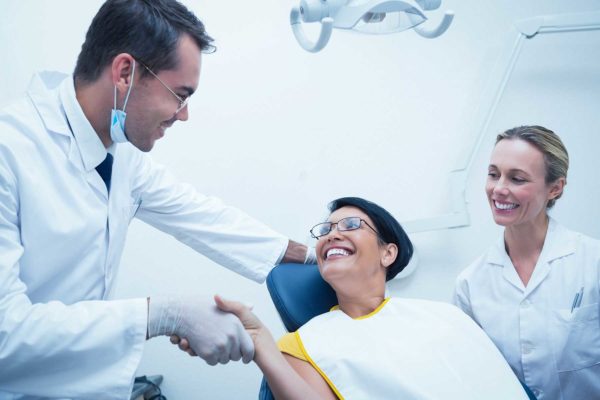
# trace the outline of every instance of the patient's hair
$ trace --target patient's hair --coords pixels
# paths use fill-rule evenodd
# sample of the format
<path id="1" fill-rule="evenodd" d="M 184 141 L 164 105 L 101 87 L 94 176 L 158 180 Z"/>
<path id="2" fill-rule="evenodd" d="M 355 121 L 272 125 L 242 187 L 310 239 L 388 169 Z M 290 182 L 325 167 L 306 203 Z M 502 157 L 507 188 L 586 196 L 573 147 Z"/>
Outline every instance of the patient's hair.
<path id="1" fill-rule="evenodd" d="M 214 40 L 206 33 L 203 23 L 182 4 L 174 0 L 106 0 L 94 18 L 88 30 L 78 58 L 74 74 L 76 80 L 84 82 L 94 82 L 119 53 L 128 53 L 144 63 L 156 73 L 176 68 L 178 64 L 177 47 L 179 40 L 183 34 L 188 34 L 195 42 L 201 51 L 212 52 L 216 48 L 210 43 Z M 141 77 L 149 74 L 145 69 L 141 69 Z"/>
<path id="2" fill-rule="evenodd" d="M 365 213 L 373 222 L 378 233 L 379 240 L 382 244 L 393 243 L 398 247 L 398 254 L 395 261 L 387 268 L 386 281 L 391 280 L 407 266 L 413 254 L 413 246 L 408 236 L 400 224 L 388 211 L 376 204 L 367 200 L 356 197 L 344 197 L 332 201 L 328 207 L 331 213 L 343 207 L 356 207 Z"/>

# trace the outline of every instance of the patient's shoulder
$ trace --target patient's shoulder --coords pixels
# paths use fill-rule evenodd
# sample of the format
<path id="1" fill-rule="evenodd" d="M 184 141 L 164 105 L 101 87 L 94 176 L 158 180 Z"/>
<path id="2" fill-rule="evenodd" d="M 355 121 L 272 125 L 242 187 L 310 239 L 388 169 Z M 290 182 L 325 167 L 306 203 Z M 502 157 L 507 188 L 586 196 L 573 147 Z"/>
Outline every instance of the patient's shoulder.
<path id="1" fill-rule="evenodd" d="M 303 351 L 297 334 L 294 332 L 292 333 L 286 333 L 278 340 L 277 345 L 281 352 L 289 355 L 304 361 L 308 361 Z"/>

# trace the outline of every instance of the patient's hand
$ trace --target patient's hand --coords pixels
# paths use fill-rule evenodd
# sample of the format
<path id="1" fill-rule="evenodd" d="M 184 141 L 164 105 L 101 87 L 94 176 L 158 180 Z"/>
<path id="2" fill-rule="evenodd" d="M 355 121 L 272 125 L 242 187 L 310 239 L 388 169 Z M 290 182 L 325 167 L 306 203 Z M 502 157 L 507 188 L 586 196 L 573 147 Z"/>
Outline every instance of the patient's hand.
<path id="1" fill-rule="evenodd" d="M 180 338 L 179 336 L 175 335 L 171 335 L 170 338 L 171 343 L 174 344 L 178 345 L 179 349 L 187 353 L 191 356 L 197 356 L 197 355 L 191 348 L 187 339 L 185 338 Z"/>
<path id="2" fill-rule="evenodd" d="M 221 311 L 232 313 L 237 316 L 253 341 L 257 352 L 259 351 L 259 347 L 264 348 L 264 346 L 274 343 L 274 341 L 269 331 L 258 318 L 256 315 L 254 315 L 249 307 L 237 301 L 226 300 L 215 294 L 214 298 L 217 306 Z"/>
<path id="3" fill-rule="evenodd" d="M 270 332 L 256 316 L 251 312 L 250 308 L 239 302 L 226 300 L 215 295 L 215 303 L 221 311 L 233 313 L 240 321 L 252 339 L 255 347 L 254 360 L 265 375 L 275 397 L 279 399 L 337 399 L 337 397 L 320 374 L 307 362 L 290 357 L 297 365 L 293 364 L 286 360 L 278 348 Z"/>

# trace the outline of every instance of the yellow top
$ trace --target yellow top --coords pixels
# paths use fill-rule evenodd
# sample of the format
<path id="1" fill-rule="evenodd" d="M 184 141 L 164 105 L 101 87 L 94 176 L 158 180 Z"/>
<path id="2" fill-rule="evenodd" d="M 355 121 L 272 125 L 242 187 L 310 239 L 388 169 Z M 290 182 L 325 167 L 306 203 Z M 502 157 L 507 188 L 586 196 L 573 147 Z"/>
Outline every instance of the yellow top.
<path id="1" fill-rule="evenodd" d="M 298 336 L 293 333 L 287 333 L 280 338 L 277 344 L 280 351 L 294 357 L 304 361 L 308 361 L 304 354 L 301 350 L 301 345 L 298 340 Z"/>

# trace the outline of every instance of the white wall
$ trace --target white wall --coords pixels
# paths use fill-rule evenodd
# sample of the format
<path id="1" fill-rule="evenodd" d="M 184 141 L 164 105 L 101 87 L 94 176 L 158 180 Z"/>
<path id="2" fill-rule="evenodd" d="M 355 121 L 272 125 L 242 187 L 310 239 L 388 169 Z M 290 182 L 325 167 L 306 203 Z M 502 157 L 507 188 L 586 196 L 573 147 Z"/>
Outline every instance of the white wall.
<path id="1" fill-rule="evenodd" d="M 410 32 L 387 36 L 363 36 L 335 30 L 328 46 L 319 54 L 307 54 L 296 44 L 287 21 L 292 1 L 268 0 L 255 2 L 187 0 L 186 4 L 204 21 L 209 33 L 217 39 L 218 52 L 204 57 L 200 88 L 190 103 L 190 122 L 175 125 L 152 151 L 155 158 L 204 193 L 218 196 L 299 241 L 309 243 L 307 229 L 324 216 L 326 202 L 343 195 L 357 195 L 376 201 L 404 220 L 427 217 L 448 211 L 448 173 L 459 155 L 472 145 L 470 128 L 490 67 L 514 20 L 535 15 L 600 10 L 594 0 L 550 1 L 472 1 L 446 0 L 443 7 L 453 9 L 457 16 L 449 31 L 439 39 L 425 40 Z M 411 235 L 420 253 L 420 266 L 412 276 L 390 284 L 393 295 L 449 300 L 455 275 L 488 246 L 500 232 L 491 221 L 483 193 L 485 168 L 495 132 L 519 124 L 542 123 L 562 134 L 571 153 L 572 167 L 566 194 L 556 207 L 555 215 L 572 227 L 600 238 L 598 207 L 594 207 L 600 192 L 596 171 L 600 165 L 593 151 L 600 145 L 598 113 L 600 86 L 597 33 L 582 34 L 570 33 L 551 43 L 556 37 L 540 39 L 527 43 L 489 129 L 490 134 L 477 154 L 467 187 L 471 227 Z M 140 223 L 133 222 L 122 262 L 117 297 L 147 296 L 162 293 L 195 293 L 209 297 L 214 293 L 253 303 L 256 312 L 277 337 L 284 332 L 264 286 L 247 281 L 220 267 L 172 239 Z M 36 69 L 72 70 L 87 27 L 102 1 L 46 0 L 0 1 L 0 50 L 3 60 L 0 78 L 0 105 L 24 91 L 29 78 Z M 165 338 L 148 341 L 139 374 L 164 374 L 163 392 L 170 398 L 255 399 L 261 375 L 256 367 L 239 364 L 211 367 L 174 349 Z M 436 21 L 442 16 L 440 10 L 431 17 Z"/>

